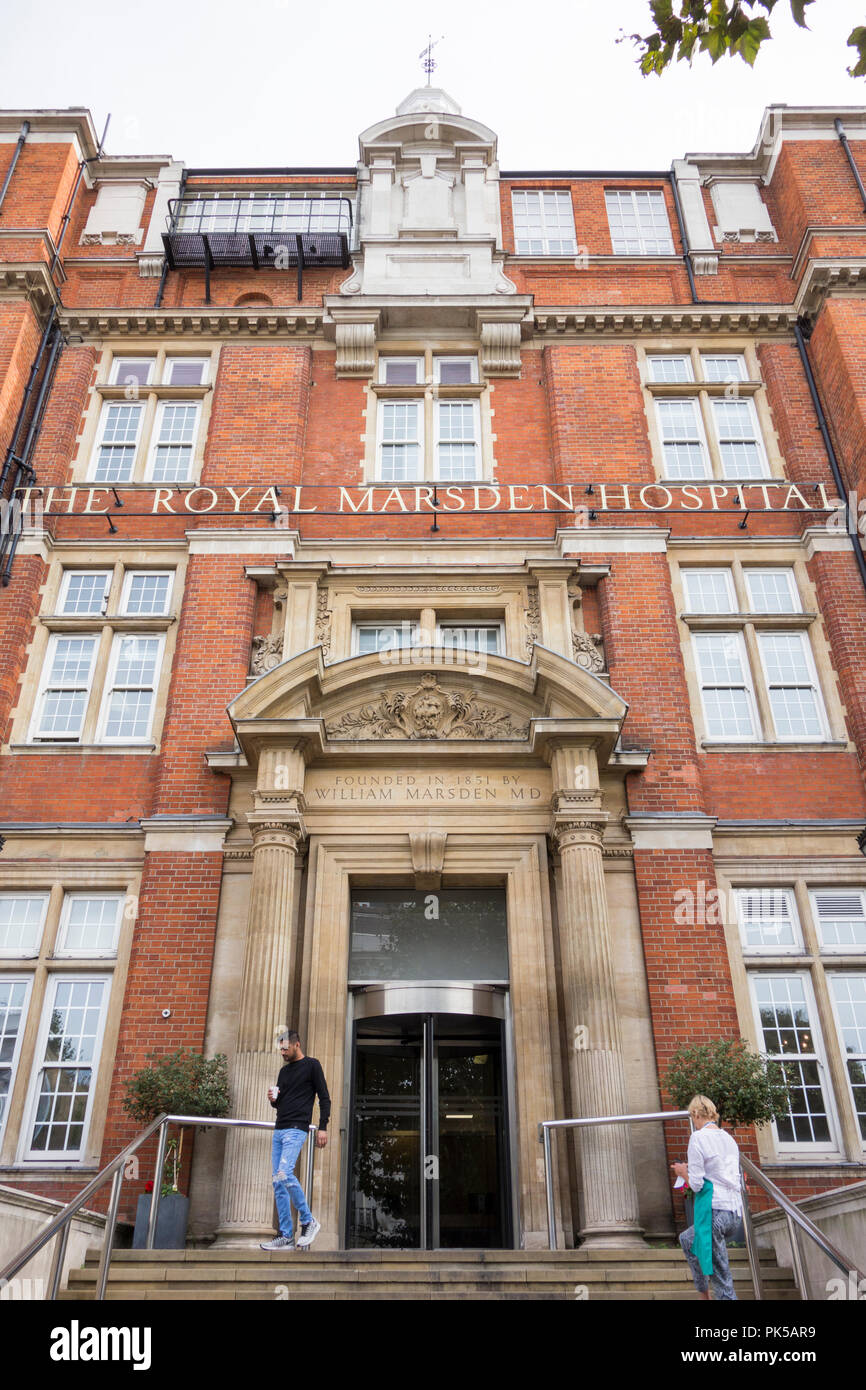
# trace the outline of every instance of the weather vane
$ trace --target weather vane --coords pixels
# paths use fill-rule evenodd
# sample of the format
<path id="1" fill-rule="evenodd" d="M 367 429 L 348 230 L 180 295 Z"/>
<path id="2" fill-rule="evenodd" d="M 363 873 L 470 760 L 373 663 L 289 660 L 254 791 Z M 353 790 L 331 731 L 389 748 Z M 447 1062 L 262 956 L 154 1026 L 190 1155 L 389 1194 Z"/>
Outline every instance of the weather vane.
<path id="1" fill-rule="evenodd" d="M 441 35 L 439 39 L 433 41 L 432 36 L 428 34 L 428 45 L 420 52 L 419 57 L 422 61 L 422 67 L 427 76 L 427 86 L 431 85 L 431 76 L 437 65 L 436 61 L 432 58 L 432 50 L 445 37 Z"/>

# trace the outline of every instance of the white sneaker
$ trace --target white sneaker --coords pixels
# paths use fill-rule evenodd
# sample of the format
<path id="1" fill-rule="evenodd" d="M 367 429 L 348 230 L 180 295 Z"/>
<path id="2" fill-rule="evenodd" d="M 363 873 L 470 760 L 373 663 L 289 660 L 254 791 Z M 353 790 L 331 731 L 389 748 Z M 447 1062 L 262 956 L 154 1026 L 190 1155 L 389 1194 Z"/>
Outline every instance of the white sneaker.
<path id="1" fill-rule="evenodd" d="M 299 1248 L 308 1248 L 312 1243 L 321 1228 L 319 1223 L 314 1216 L 310 1222 L 301 1226 L 301 1233 L 297 1242 Z"/>
<path id="2" fill-rule="evenodd" d="M 265 1251 L 286 1250 L 293 1250 L 295 1247 L 294 1239 L 280 1235 L 268 1242 L 260 1243 L 260 1248 Z"/>

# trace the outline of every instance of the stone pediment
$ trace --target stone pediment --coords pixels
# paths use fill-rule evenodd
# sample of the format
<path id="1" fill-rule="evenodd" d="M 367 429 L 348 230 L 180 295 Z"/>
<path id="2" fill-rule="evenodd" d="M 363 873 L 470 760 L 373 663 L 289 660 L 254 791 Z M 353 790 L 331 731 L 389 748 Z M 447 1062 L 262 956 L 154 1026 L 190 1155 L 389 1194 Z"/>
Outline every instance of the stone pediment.
<path id="1" fill-rule="evenodd" d="M 530 721 L 512 718 L 513 712 L 492 703 L 482 702 L 474 689 L 462 683 L 449 688 L 441 685 L 435 673 L 429 672 L 422 675 L 419 684 L 386 689 L 375 699 L 349 709 L 325 725 L 327 738 L 334 740 L 352 739 L 524 740 L 528 735 Z"/>
<path id="2" fill-rule="evenodd" d="M 384 666 L 378 654 L 368 654 L 325 666 L 318 646 L 290 658 L 249 684 L 229 706 L 228 713 L 246 758 L 254 763 L 261 748 L 277 744 L 310 745 L 324 752 L 332 745 L 392 745 L 403 740 L 431 753 L 442 743 L 522 743 L 528 752 L 539 753 L 545 740 L 566 735 L 590 740 L 603 761 L 613 749 L 627 711 L 626 703 L 603 681 L 559 655 L 536 644 L 530 664 L 490 653 L 481 666 L 456 665 L 438 656 L 419 665 Z"/>

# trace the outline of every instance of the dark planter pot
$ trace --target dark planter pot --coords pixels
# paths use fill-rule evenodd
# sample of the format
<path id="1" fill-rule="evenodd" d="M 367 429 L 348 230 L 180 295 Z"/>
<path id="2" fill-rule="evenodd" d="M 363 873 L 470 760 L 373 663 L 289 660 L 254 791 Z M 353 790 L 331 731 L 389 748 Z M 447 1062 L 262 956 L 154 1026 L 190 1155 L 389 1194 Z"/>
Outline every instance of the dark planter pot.
<path id="1" fill-rule="evenodd" d="M 154 1245 L 158 1249 L 185 1249 L 189 1210 L 189 1198 L 180 1194 L 172 1193 L 160 1199 Z M 147 1194 L 138 1198 L 132 1249 L 142 1249 L 146 1247 L 148 1225 L 151 1208 L 151 1195 Z"/>

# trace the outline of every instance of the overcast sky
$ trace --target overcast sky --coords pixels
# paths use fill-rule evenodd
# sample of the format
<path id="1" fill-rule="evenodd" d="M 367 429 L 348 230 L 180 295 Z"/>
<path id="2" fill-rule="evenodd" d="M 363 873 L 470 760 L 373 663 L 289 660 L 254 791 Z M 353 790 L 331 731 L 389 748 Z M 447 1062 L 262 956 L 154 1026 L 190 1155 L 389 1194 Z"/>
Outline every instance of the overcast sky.
<path id="1" fill-rule="evenodd" d="M 433 78 L 459 102 L 464 112 L 497 131 L 502 168 L 665 168 L 684 152 L 748 151 L 753 145 L 767 104 L 866 106 L 866 80 L 849 78 L 845 70 L 855 57 L 845 41 L 852 27 L 865 21 L 863 0 L 817 0 L 810 8 L 811 33 L 795 28 L 786 0 L 779 0 L 773 20 L 775 37 L 750 71 L 741 60 L 722 59 L 714 68 L 704 56 L 657 79 L 639 76 L 631 43 L 616 44 L 619 32 L 649 31 L 647 0 L 429 0 L 423 5 L 406 0 L 306 0 L 150 0 L 143 6 L 100 0 L 36 0 L 32 7 L 1 0 L 0 107 L 8 108 L 86 106 L 100 131 L 110 111 L 108 154 L 170 154 L 191 166 L 350 165 L 357 159 L 357 133 L 393 113 L 398 101 L 424 80 L 418 56 L 432 28 L 439 66 Z"/>

